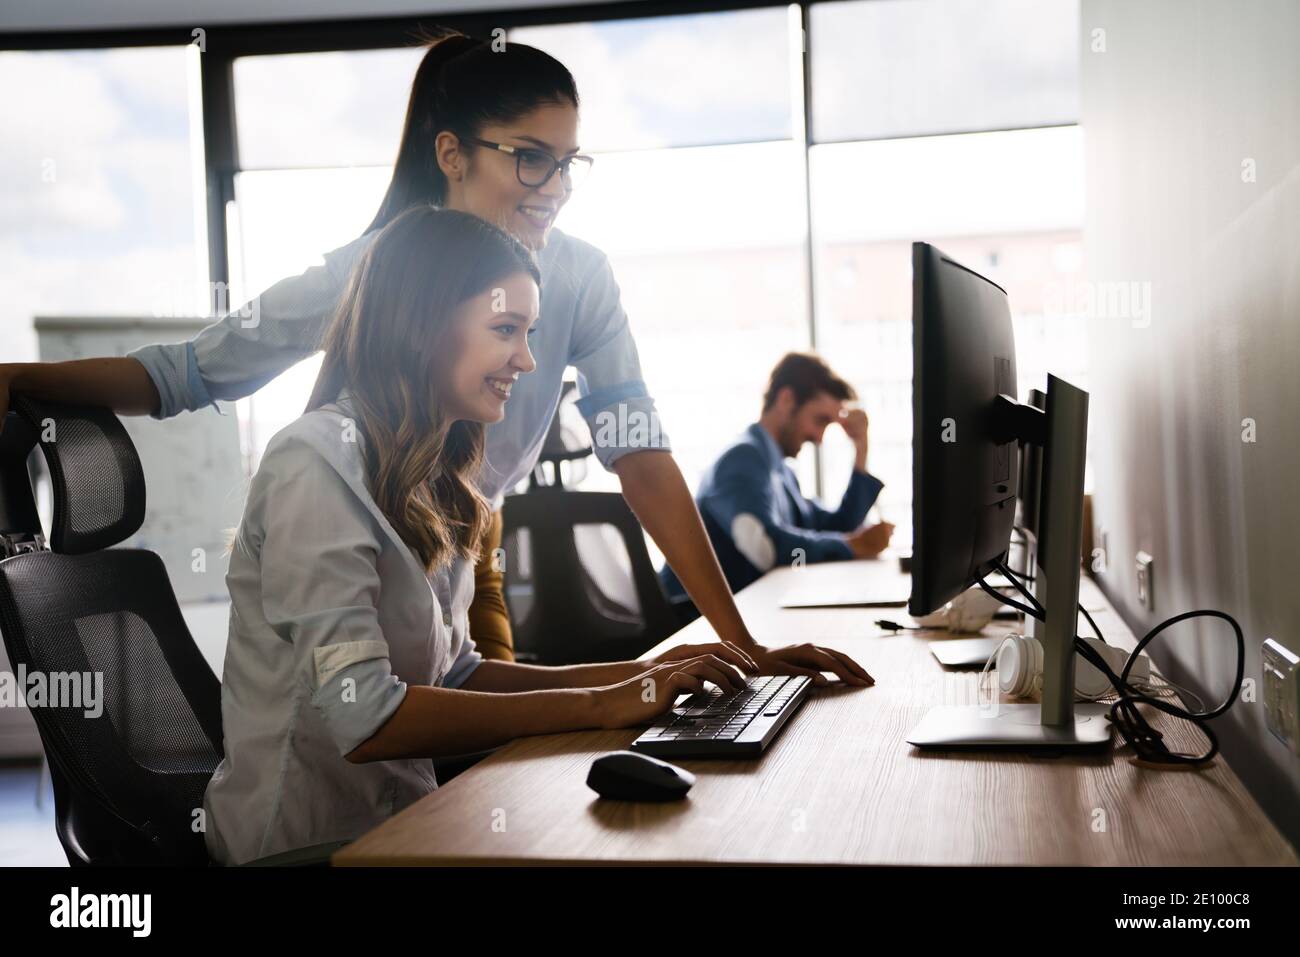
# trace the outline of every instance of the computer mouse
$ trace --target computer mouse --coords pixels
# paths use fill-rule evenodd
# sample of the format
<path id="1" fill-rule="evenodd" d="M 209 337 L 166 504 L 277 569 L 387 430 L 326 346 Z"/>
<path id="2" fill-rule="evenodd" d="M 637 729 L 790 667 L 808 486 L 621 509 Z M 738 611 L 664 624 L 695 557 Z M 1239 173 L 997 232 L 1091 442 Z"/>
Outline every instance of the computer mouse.
<path id="1" fill-rule="evenodd" d="M 615 800 L 663 802 L 679 799 L 685 796 L 695 782 L 695 776 L 682 768 L 649 756 L 625 750 L 606 754 L 592 762 L 586 784 L 603 797 Z"/>

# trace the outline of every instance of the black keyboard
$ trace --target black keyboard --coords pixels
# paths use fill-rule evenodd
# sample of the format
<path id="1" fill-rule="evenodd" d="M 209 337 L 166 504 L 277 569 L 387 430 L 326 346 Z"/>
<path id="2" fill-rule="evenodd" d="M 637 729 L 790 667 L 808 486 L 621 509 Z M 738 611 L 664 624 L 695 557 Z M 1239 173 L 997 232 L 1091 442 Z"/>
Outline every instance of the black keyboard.
<path id="1" fill-rule="evenodd" d="M 660 717 L 632 743 L 631 750 L 659 757 L 721 757 L 754 756 L 761 754 L 790 716 L 803 702 L 811 689 L 811 679 L 805 676 L 753 676 L 742 690 L 725 692 L 717 687 L 693 695 Z"/>

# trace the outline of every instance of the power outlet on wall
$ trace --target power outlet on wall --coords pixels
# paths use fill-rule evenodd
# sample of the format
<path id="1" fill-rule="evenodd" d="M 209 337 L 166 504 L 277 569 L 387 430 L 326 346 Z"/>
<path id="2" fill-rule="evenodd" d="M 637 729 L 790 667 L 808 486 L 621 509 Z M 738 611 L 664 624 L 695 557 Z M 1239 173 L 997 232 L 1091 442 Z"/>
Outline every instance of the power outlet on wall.
<path id="1" fill-rule="evenodd" d="M 1272 638 L 1264 640 L 1262 647 L 1263 697 L 1267 726 L 1271 733 L 1285 744 L 1296 754 L 1300 754 L 1300 658 Z"/>
<path id="2" fill-rule="evenodd" d="M 1153 574 L 1153 557 L 1144 551 L 1139 551 L 1136 555 L 1136 568 L 1138 600 L 1144 608 L 1150 611 L 1154 611 Z"/>

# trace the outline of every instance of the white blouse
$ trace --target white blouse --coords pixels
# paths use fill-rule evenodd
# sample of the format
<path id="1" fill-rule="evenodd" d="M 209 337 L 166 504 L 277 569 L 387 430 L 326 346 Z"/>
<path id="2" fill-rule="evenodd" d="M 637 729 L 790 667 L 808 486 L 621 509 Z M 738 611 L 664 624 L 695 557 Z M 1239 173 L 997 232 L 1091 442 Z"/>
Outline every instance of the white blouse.
<path id="1" fill-rule="evenodd" d="M 467 612 L 474 592 L 474 564 L 459 558 L 427 575 L 414 552 L 401 540 L 366 489 L 360 433 L 346 392 L 338 401 L 300 417 L 273 438 L 253 479 L 226 575 L 232 603 L 222 688 L 225 754 L 205 793 L 205 839 L 211 856 L 222 863 L 239 863 L 301 847 L 358 837 L 438 786 L 430 758 L 352 764 L 344 756 L 375 733 L 399 706 L 409 684 L 460 687 L 482 660 L 469 635 Z"/>

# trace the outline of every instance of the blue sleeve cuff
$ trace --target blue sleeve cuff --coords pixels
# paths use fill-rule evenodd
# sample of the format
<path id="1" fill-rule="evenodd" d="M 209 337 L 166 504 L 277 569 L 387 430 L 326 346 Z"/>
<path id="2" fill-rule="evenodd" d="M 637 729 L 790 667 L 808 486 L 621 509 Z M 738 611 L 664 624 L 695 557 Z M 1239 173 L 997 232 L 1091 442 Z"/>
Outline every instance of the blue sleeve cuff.
<path id="1" fill-rule="evenodd" d="M 848 544 L 846 538 L 829 538 L 825 540 L 824 546 L 826 554 L 823 560 L 849 560 L 855 558 L 852 549 Z"/>
<path id="2" fill-rule="evenodd" d="M 574 403 L 585 419 L 590 418 L 598 412 L 623 400 L 648 396 L 648 391 L 643 380 L 633 380 L 605 387 L 588 393 Z"/>
<path id="3" fill-rule="evenodd" d="M 190 397 L 189 408 L 194 409 L 211 406 L 221 411 L 209 394 L 198 367 L 193 341 L 185 342 L 187 370 L 187 381 Z"/>
<path id="4" fill-rule="evenodd" d="M 135 359 L 142 365 L 152 382 L 159 397 L 159 408 L 151 417 L 160 420 L 167 419 L 185 410 L 184 382 L 186 363 L 184 344 L 151 344 L 127 352 L 127 357 Z"/>
<path id="5" fill-rule="evenodd" d="M 866 483 L 866 488 L 872 504 L 883 488 L 884 484 L 880 479 L 868 472 L 860 471 L 855 468 L 852 473 L 851 477 L 851 481 L 859 484 Z"/>
<path id="6" fill-rule="evenodd" d="M 602 466 L 609 470 L 624 454 L 644 450 L 671 451 L 671 445 L 662 425 L 653 401 L 642 380 L 631 380 L 593 391 L 577 401 L 576 406 L 586 419 L 592 438 L 593 449 Z"/>
<path id="7" fill-rule="evenodd" d="M 443 687 L 454 689 L 460 688 L 470 677 L 477 668 L 484 660 L 471 641 L 454 662 L 452 668 L 444 677 L 441 683 Z"/>
<path id="8" fill-rule="evenodd" d="M 193 411 L 208 405 L 214 405 L 197 365 L 193 342 L 147 345 L 128 352 L 127 356 L 139 362 L 149 376 L 159 397 L 159 408 L 151 417 L 160 420 L 168 419 L 184 411 Z"/>
<path id="9" fill-rule="evenodd" d="M 774 533 L 773 537 L 777 546 L 776 555 L 776 564 L 783 565 L 793 564 L 797 551 L 804 562 L 813 563 L 852 559 L 853 554 L 845 532 L 801 530 L 781 530 Z"/>

